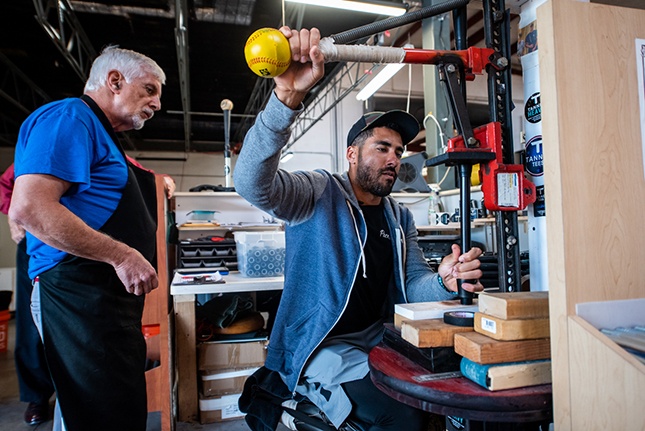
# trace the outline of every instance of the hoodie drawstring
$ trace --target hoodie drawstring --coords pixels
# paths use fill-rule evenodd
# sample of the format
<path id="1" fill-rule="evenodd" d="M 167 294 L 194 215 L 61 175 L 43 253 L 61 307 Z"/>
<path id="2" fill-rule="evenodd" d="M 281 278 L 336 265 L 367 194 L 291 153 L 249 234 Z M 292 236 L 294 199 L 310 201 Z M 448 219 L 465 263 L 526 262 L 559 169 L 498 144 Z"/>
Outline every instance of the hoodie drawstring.
<path id="1" fill-rule="evenodd" d="M 349 201 L 345 201 L 348 207 L 354 223 L 355 230 L 359 243 L 361 246 L 361 259 L 363 270 L 363 278 L 367 278 L 366 269 L 366 258 L 364 252 L 363 245 L 361 242 L 360 235 L 357 224 L 356 219 L 353 212 L 351 204 Z"/>

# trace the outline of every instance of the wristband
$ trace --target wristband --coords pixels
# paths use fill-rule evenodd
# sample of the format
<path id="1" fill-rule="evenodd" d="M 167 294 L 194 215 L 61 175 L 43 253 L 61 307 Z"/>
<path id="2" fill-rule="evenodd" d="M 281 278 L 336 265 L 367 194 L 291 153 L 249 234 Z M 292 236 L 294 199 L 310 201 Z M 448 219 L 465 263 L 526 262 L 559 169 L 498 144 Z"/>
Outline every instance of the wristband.
<path id="1" fill-rule="evenodd" d="M 458 292 L 454 292 L 448 289 L 445 285 L 442 278 L 438 273 L 438 282 L 441 287 L 446 291 L 452 295 L 457 295 Z"/>

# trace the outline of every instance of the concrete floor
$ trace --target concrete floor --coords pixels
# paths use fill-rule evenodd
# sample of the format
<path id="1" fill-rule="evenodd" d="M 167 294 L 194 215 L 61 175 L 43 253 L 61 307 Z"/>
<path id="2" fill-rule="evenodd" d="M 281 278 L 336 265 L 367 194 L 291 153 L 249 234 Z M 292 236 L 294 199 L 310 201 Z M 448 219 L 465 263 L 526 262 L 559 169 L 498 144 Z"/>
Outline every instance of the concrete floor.
<path id="1" fill-rule="evenodd" d="M 49 421 L 36 426 L 28 426 L 23 419 L 23 415 L 27 405 L 19 401 L 19 391 L 13 355 L 13 351 L 15 344 L 15 319 L 10 319 L 9 324 L 9 339 L 8 350 L 0 353 L 0 431 L 51 431 L 53 422 Z M 188 423 L 180 422 L 176 424 L 176 431 L 190 431 L 194 430 L 207 431 L 246 431 L 250 430 L 243 419 L 211 424 Z M 149 414 L 147 431 L 159 431 L 161 427 L 159 412 Z M 277 431 L 285 431 L 288 429 L 280 425 Z"/>

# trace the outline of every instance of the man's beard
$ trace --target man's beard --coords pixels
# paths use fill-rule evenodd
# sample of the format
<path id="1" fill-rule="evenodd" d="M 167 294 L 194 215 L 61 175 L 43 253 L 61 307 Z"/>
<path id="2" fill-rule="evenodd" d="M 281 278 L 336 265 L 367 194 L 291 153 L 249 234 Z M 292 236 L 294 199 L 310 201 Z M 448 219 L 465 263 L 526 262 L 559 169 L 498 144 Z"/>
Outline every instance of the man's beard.
<path id="1" fill-rule="evenodd" d="M 146 120 L 143 119 L 141 115 L 137 114 L 133 115 L 132 118 L 133 130 L 139 130 L 143 128 Z"/>
<path id="2" fill-rule="evenodd" d="M 361 155 L 359 152 L 358 161 L 358 168 L 356 178 L 358 185 L 365 191 L 380 197 L 384 197 L 389 195 L 396 181 L 397 177 L 396 171 L 392 168 L 388 168 L 376 171 L 370 170 L 369 166 L 363 164 Z M 394 175 L 391 184 L 383 184 L 379 181 L 383 172 L 391 171 Z"/>

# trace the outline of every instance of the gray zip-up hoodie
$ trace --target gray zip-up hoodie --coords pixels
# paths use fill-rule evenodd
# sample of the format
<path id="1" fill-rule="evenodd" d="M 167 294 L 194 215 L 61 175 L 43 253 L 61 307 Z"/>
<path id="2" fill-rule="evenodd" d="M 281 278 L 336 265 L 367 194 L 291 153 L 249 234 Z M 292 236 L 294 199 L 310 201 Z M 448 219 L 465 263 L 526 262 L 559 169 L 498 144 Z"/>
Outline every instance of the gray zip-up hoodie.
<path id="1" fill-rule="evenodd" d="M 333 174 L 323 170 L 287 172 L 278 168 L 281 149 L 286 145 L 290 135 L 290 126 L 301 111 L 295 111 L 283 105 L 273 93 L 268 104 L 246 136 L 242 150 L 235 167 L 234 182 L 237 192 L 255 206 L 286 222 L 286 260 L 284 290 L 271 335 L 265 367 L 280 373 L 290 390 L 294 390 L 304 366 L 311 354 L 333 328 L 345 309 L 355 278 L 365 276 L 360 270 L 367 233 L 365 222 L 347 174 Z M 411 212 L 390 197 L 385 197 L 384 206 L 392 240 L 394 262 L 388 301 L 389 314 L 393 315 L 395 303 L 445 300 L 453 297 L 439 285 L 436 274 L 431 271 L 417 243 L 417 233 Z"/>

